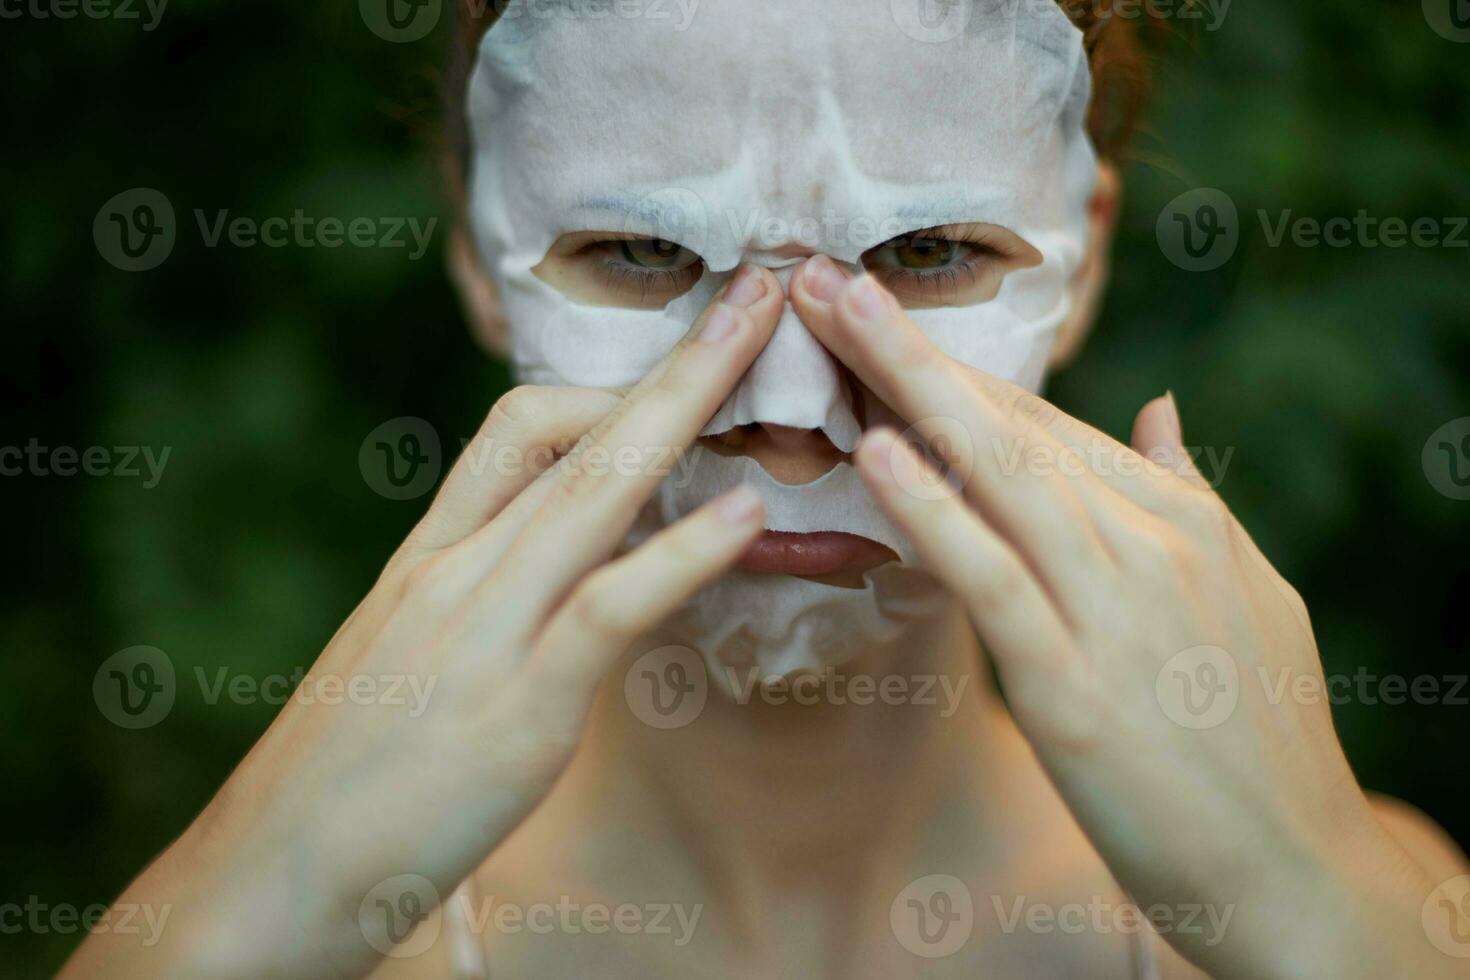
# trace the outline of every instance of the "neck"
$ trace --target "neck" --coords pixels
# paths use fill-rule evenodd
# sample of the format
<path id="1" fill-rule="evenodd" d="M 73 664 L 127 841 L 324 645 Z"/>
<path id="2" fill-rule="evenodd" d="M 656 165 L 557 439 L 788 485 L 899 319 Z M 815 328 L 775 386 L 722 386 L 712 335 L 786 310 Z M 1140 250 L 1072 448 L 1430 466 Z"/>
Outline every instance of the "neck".
<path id="1" fill-rule="evenodd" d="M 600 825 L 614 835 L 637 834 L 657 856 L 644 852 L 645 865 L 680 866 L 685 883 L 739 908 L 769 908 L 772 895 L 821 892 L 853 897 L 886 887 L 885 878 L 904 874 L 941 841 L 948 852 L 982 839 L 995 784 L 1016 766 L 1016 739 L 962 611 L 954 607 L 915 626 L 899 643 L 866 652 L 835 670 L 784 685 L 761 687 L 736 671 L 732 696 L 712 687 L 696 719 L 666 731 L 642 722 L 624 697 L 623 672 L 615 671 L 590 719 L 585 746 L 563 787 L 576 812 L 597 814 Z"/>

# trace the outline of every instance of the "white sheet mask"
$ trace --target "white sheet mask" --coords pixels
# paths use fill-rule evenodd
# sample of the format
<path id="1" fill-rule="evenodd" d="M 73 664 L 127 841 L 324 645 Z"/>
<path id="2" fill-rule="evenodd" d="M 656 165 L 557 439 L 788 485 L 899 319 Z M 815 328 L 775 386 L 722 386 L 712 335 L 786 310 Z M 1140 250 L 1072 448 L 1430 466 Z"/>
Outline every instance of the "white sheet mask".
<path id="1" fill-rule="evenodd" d="M 476 243 L 502 298 L 517 375 L 526 383 L 632 386 L 669 352 L 741 260 L 773 267 L 784 287 L 797 260 L 772 254 L 783 245 L 799 244 L 856 268 L 864 252 L 893 237 L 948 223 L 987 222 L 1009 229 L 1040 252 L 1041 264 L 1009 272 L 994 299 L 972 305 L 910 311 L 914 321 L 947 355 L 1037 391 L 1086 243 L 1086 207 L 1097 165 L 1084 129 L 1090 79 L 1080 32 L 1051 0 L 978 0 L 951 5 L 941 22 L 925 21 L 928 0 L 820 0 L 775 4 L 706 0 L 687 9 L 688 19 L 617 16 L 617 6 L 563 0 L 512 5 L 485 37 L 467 93 L 474 146 L 469 203 Z M 754 666 L 767 675 L 819 669 L 902 637 L 905 622 L 935 613 L 947 600 L 846 464 L 805 486 L 780 485 L 751 460 L 698 451 L 687 479 L 670 477 L 635 529 L 636 540 L 745 478 L 768 502 L 767 528 L 794 531 L 846 530 L 889 544 L 903 561 L 867 572 L 863 589 L 841 588 L 785 576 L 734 572 L 704 592 L 657 634 L 699 650 L 711 666 Z M 851 451 L 861 428 L 838 362 L 809 333 L 788 304 L 768 345 L 704 431 L 712 435 L 751 422 L 821 430 L 840 450 Z M 705 270 L 693 288 L 658 311 L 604 307 L 575 302 L 531 272 L 562 234 L 597 230 L 640 234 L 676 242 L 701 256 Z M 893 419 L 881 405 L 860 406 L 869 423 Z"/>

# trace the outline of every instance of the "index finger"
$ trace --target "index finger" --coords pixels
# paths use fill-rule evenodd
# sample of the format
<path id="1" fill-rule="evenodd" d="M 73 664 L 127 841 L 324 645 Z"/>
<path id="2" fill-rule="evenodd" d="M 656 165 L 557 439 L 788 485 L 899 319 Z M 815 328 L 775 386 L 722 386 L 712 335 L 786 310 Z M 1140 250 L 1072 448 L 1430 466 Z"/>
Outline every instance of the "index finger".
<path id="1" fill-rule="evenodd" d="M 1017 446 L 1030 439 L 1056 452 L 1066 449 L 1088 463 L 1087 473 L 1134 502 L 1152 509 L 1166 489 L 1153 480 L 1137 479 L 1144 474 L 1167 475 L 1168 471 L 1100 430 L 1072 416 L 1018 385 L 954 360 L 938 348 L 876 280 L 866 274 L 855 284 L 829 259 L 819 255 L 805 263 L 792 277 L 792 303 L 802 320 L 832 354 L 842 360 L 881 399 L 926 436 L 932 419 L 957 418 L 974 438 L 986 433 Z"/>

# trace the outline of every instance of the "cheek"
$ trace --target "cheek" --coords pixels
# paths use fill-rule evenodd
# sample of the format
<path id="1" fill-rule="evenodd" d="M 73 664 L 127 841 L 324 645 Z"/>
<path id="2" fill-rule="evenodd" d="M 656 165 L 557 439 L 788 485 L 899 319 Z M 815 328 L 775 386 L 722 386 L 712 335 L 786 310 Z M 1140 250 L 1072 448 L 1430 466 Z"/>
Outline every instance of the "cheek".
<path id="1" fill-rule="evenodd" d="M 972 308 L 951 308 L 914 311 L 911 315 L 920 328 L 949 356 L 961 363 L 1033 391 L 1038 391 L 1044 378 L 1051 351 L 1067 307 L 1065 302 L 1058 303 L 1048 317 L 1025 318 L 1001 298 Z"/>
<path id="2" fill-rule="evenodd" d="M 718 286 L 700 284 L 662 309 L 644 310 L 579 303 L 569 298 L 538 277 L 528 274 L 506 284 L 503 295 L 510 340 L 509 354 L 519 380 L 524 383 L 611 387 L 625 387 L 638 383 L 682 338 L 705 303 L 704 292 L 712 293 Z"/>

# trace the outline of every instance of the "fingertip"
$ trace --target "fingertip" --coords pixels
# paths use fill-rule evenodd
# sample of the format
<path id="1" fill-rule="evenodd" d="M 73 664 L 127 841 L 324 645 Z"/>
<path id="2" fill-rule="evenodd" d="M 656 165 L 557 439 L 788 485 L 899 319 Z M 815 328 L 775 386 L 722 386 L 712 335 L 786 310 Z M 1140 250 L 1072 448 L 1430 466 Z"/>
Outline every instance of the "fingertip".
<path id="1" fill-rule="evenodd" d="M 807 260 L 793 279 L 810 302 L 825 308 L 829 307 L 843 291 L 851 278 L 850 274 L 830 257 L 824 254 L 818 254 Z"/>
<path id="2" fill-rule="evenodd" d="M 1145 403 L 1136 416 L 1130 441 L 1134 450 L 1144 455 L 1161 450 L 1172 450 L 1182 445 L 1182 433 L 1176 406 L 1169 391 Z"/>
<path id="3" fill-rule="evenodd" d="M 751 485 L 743 483 L 732 490 L 717 498 L 712 503 L 713 511 L 724 523 L 741 527 L 757 524 L 764 516 L 765 507 L 763 499 Z"/>
<path id="4" fill-rule="evenodd" d="M 871 273 L 864 272 L 846 283 L 834 305 L 838 321 L 861 330 L 890 321 L 898 311 L 897 304 L 892 295 Z"/>

